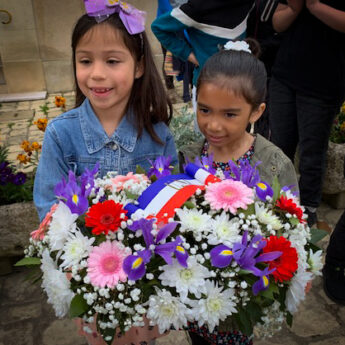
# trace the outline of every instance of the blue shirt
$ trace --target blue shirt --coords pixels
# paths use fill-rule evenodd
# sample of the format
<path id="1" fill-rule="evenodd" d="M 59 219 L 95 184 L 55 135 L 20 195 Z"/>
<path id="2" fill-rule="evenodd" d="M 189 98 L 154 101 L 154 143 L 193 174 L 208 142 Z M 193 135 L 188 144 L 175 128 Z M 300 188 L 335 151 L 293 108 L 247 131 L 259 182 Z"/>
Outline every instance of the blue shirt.
<path id="1" fill-rule="evenodd" d="M 116 171 L 120 174 L 126 174 L 131 171 L 135 171 L 138 164 L 146 170 L 150 168 L 149 160 L 154 160 L 159 156 L 172 156 L 172 165 L 177 165 L 177 155 L 173 137 L 167 126 L 163 123 L 154 124 L 154 130 L 164 144 L 162 145 L 154 141 L 145 129 L 141 137 L 137 139 L 137 130 L 130 120 L 130 112 L 125 115 L 111 137 L 107 135 L 87 99 L 82 105 L 63 114 L 49 122 L 45 134 L 42 148 L 42 152 L 35 178 L 34 191 L 34 201 L 41 221 L 53 204 L 57 202 L 54 192 L 55 185 L 64 177 L 68 177 L 68 171 L 72 170 L 77 176 L 81 175 L 86 168 L 92 169 L 98 161 L 100 165 L 98 177 L 103 177 L 108 171 Z"/>

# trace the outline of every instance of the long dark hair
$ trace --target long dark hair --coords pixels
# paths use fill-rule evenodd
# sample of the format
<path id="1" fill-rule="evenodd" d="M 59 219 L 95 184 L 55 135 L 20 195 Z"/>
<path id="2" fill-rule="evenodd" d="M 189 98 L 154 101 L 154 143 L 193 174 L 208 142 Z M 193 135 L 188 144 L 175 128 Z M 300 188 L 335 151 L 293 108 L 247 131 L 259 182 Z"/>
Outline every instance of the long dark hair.
<path id="1" fill-rule="evenodd" d="M 125 45 L 131 53 L 137 64 L 143 58 L 144 70 L 143 76 L 134 81 L 126 111 L 129 107 L 133 110 L 134 118 L 131 120 L 136 127 L 138 132 L 138 138 L 142 135 L 144 128 L 149 133 L 153 140 L 162 144 L 161 140 L 155 132 L 153 126 L 154 123 L 163 122 L 169 125 L 172 115 L 172 105 L 165 91 L 165 89 L 154 62 L 152 51 L 145 32 L 138 34 L 130 35 L 116 12 L 102 23 L 98 24 L 94 18 L 85 14 L 80 18 L 76 24 L 72 34 L 72 51 L 74 75 L 76 91 L 76 107 L 80 106 L 85 99 L 84 95 L 79 88 L 76 77 L 76 61 L 75 54 L 78 43 L 85 34 L 96 25 L 109 25 L 119 32 L 123 40 Z"/>
<path id="2" fill-rule="evenodd" d="M 260 47 L 256 41 L 247 39 L 248 44 L 249 43 L 252 54 L 246 51 L 222 50 L 213 55 L 207 60 L 202 69 L 197 82 L 197 92 L 202 84 L 206 82 L 215 84 L 226 88 L 243 97 L 251 105 L 253 110 L 265 101 L 266 93 L 266 89 L 267 73 L 264 65 L 257 57 L 260 53 Z"/>

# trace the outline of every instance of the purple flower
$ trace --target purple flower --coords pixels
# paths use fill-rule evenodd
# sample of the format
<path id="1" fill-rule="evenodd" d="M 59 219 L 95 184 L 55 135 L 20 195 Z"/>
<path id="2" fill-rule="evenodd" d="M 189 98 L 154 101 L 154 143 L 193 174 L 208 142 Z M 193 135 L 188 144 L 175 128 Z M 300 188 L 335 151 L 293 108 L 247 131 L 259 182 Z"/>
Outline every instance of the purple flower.
<path id="1" fill-rule="evenodd" d="M 170 175 L 173 168 L 173 167 L 170 166 L 171 158 L 172 160 L 171 156 L 166 157 L 162 156 L 159 156 L 153 163 L 150 159 L 151 167 L 148 172 L 147 175 L 149 178 L 154 175 L 159 179 L 159 178 Z"/>
<path id="2" fill-rule="evenodd" d="M 182 238 L 179 236 L 178 236 L 175 241 L 175 248 L 174 253 L 176 258 L 180 265 L 186 268 L 188 267 L 187 261 L 189 256 L 187 252 L 183 246 L 182 245 Z"/>
<path id="3" fill-rule="evenodd" d="M 255 168 L 262 162 L 258 162 L 252 167 L 248 161 L 240 161 L 239 166 L 234 163 L 231 159 L 228 163 L 230 167 L 231 171 L 231 173 L 225 172 L 225 174 L 226 178 L 231 179 L 236 181 L 240 181 L 246 185 L 251 188 L 255 186 L 256 184 L 260 182 L 260 176 L 258 170 Z"/>
<path id="4" fill-rule="evenodd" d="M 201 161 L 199 157 L 197 157 L 196 156 L 194 164 L 201 168 L 202 168 L 207 171 L 213 175 L 216 173 L 216 169 L 214 167 L 213 169 L 213 164 L 214 160 L 213 159 L 214 155 L 213 153 L 209 155 L 201 157 Z"/>
<path id="5" fill-rule="evenodd" d="M 269 285 L 269 274 L 271 274 L 277 268 L 270 270 L 267 266 L 261 273 L 258 280 L 253 284 L 252 289 L 253 293 L 255 296 L 260 292 L 265 290 L 268 289 Z"/>
<path id="6" fill-rule="evenodd" d="M 61 182 L 57 184 L 55 188 L 55 192 L 56 196 L 60 198 L 70 209 L 72 213 L 80 215 L 86 212 L 87 208 L 88 210 L 89 203 L 86 195 L 85 186 L 80 187 L 77 183 L 76 177 L 72 171 L 69 171 L 69 178 L 67 183 L 63 177 Z"/>
<path id="7" fill-rule="evenodd" d="M 298 197 L 299 196 L 299 192 L 297 191 L 293 191 L 291 190 L 297 186 L 293 185 L 287 185 L 289 186 L 284 186 L 280 189 L 284 192 L 291 191 L 291 192 L 294 197 Z"/>
<path id="8" fill-rule="evenodd" d="M 81 186 L 86 189 L 85 193 L 84 194 L 85 196 L 89 196 L 90 193 L 95 184 L 94 181 L 95 178 L 98 173 L 99 169 L 99 162 L 97 162 L 93 169 L 90 172 L 90 170 L 86 168 L 80 178 Z"/>
<path id="9" fill-rule="evenodd" d="M 12 181 L 14 175 L 13 175 L 11 167 L 9 166 L 9 162 L 5 161 L 0 163 L 0 185 L 5 185 L 10 182 Z"/>
<path id="10" fill-rule="evenodd" d="M 172 257 L 173 253 L 180 252 L 179 254 L 175 254 L 178 261 L 181 265 L 186 267 L 186 253 L 180 253 L 183 252 L 180 248 L 184 249 L 181 245 L 182 240 L 179 236 L 175 241 L 166 243 L 160 243 L 163 241 L 174 231 L 178 223 L 174 222 L 169 223 L 160 229 L 155 239 L 152 233 L 154 219 L 149 220 L 143 218 L 135 222 L 128 228 L 132 231 L 142 230 L 143 235 L 146 246 L 146 250 L 136 253 L 139 255 L 132 255 L 126 258 L 124 262 L 123 269 L 131 280 L 136 280 L 141 278 L 146 273 L 146 265 L 150 260 L 153 253 L 162 257 L 167 264 L 172 264 Z"/>
<path id="11" fill-rule="evenodd" d="M 260 200 L 265 201 L 267 196 L 272 197 L 274 193 L 273 190 L 269 184 L 265 182 L 260 182 L 255 185 L 256 190 L 256 194 Z"/>
<path id="12" fill-rule="evenodd" d="M 140 279 L 145 275 L 146 271 L 146 265 L 150 260 L 152 254 L 150 250 L 145 250 L 138 252 L 137 255 L 131 255 L 125 258 L 125 259 L 123 263 L 123 268 L 125 272 L 130 280 L 136 280 Z"/>
<path id="13" fill-rule="evenodd" d="M 16 185 L 21 185 L 25 183 L 26 181 L 26 174 L 22 172 L 20 172 L 18 173 L 14 175 L 13 175 L 12 179 L 12 183 Z"/>
<path id="14" fill-rule="evenodd" d="M 211 250 L 210 253 L 211 259 L 211 263 L 214 267 L 223 268 L 229 266 L 233 258 L 233 253 L 232 249 L 224 245 L 219 245 Z"/>

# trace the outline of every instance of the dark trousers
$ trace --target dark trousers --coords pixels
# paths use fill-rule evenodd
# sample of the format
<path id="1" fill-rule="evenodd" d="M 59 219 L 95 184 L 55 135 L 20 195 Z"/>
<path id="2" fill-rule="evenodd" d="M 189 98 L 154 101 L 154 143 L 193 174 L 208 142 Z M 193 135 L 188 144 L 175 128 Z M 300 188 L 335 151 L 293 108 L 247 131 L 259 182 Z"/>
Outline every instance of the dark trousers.
<path id="1" fill-rule="evenodd" d="M 341 106 L 341 101 L 328 101 L 318 98 L 305 95 L 297 91 L 273 77 L 270 79 L 269 94 L 269 120 L 271 132 L 271 141 L 276 145 L 281 148 L 286 155 L 293 161 L 298 143 L 299 151 L 299 168 L 300 178 L 299 183 L 301 204 L 305 206 L 318 207 L 321 201 L 323 178 L 326 166 L 326 157 L 330 132 L 333 121 Z"/>
<path id="2" fill-rule="evenodd" d="M 340 266 L 345 267 L 345 211 L 344 211 L 335 228 L 331 235 L 329 243 L 327 250 L 326 259 L 326 263 L 327 263 L 333 266 Z"/>
<path id="3" fill-rule="evenodd" d="M 166 75 L 164 65 L 166 55 L 167 51 L 161 44 L 161 47 L 163 55 L 163 62 L 162 71 L 165 83 L 167 89 L 174 89 L 174 78 L 175 77 Z"/>
<path id="4" fill-rule="evenodd" d="M 189 335 L 191 339 L 193 345 L 209 345 L 209 342 L 205 340 L 205 339 L 198 335 L 192 332 L 189 332 Z"/>

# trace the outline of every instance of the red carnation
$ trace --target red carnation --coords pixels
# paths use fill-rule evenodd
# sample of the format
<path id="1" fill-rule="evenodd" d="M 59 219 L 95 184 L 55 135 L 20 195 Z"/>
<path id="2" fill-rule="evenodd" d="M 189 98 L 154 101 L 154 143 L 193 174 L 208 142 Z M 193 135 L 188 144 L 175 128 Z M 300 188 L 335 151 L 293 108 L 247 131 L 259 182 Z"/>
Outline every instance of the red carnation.
<path id="1" fill-rule="evenodd" d="M 283 210 L 284 210 L 292 215 L 296 216 L 301 224 L 307 222 L 302 218 L 303 216 L 303 210 L 299 207 L 296 204 L 293 200 L 294 199 L 287 199 L 287 197 L 285 196 L 281 196 L 276 202 L 276 206 Z"/>
<path id="2" fill-rule="evenodd" d="M 115 232 L 120 226 L 121 222 L 127 220 L 127 216 L 125 215 L 127 211 L 123 209 L 123 205 L 119 203 L 116 203 L 112 200 L 107 200 L 103 202 L 93 205 L 86 214 L 86 223 L 85 223 L 87 227 L 92 227 L 92 233 L 95 235 L 100 235 L 101 233 L 108 234 L 109 230 Z"/>
<path id="3" fill-rule="evenodd" d="M 279 237 L 275 236 L 270 236 L 267 240 L 267 245 L 263 248 L 263 252 L 266 253 L 278 251 L 282 252 L 282 255 L 276 259 L 272 261 L 267 262 L 270 270 L 276 267 L 276 270 L 272 274 L 275 280 L 281 282 L 290 280 L 298 267 L 298 257 L 297 252 L 295 248 L 291 247 L 291 242 L 286 239 L 282 236 Z"/>

